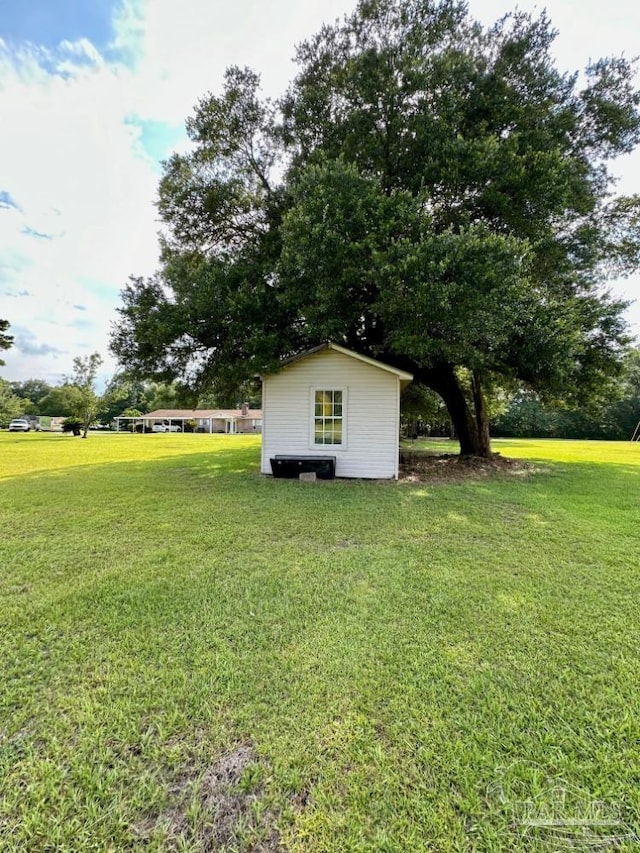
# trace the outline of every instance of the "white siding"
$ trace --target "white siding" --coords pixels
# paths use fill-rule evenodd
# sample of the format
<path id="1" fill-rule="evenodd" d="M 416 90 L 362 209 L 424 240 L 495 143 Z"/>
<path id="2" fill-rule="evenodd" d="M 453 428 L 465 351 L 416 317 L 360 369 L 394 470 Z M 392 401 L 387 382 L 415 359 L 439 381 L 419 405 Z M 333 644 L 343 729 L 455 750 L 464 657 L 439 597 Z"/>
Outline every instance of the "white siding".
<path id="1" fill-rule="evenodd" d="M 281 372 L 263 378 L 263 419 L 262 473 L 271 473 L 270 459 L 277 454 L 336 456 L 336 475 L 342 477 L 387 478 L 397 477 L 400 380 L 397 375 L 331 349 L 326 349 L 288 365 Z M 312 445 L 311 425 L 312 421 L 311 388 L 333 389 L 346 388 L 346 447 Z"/>

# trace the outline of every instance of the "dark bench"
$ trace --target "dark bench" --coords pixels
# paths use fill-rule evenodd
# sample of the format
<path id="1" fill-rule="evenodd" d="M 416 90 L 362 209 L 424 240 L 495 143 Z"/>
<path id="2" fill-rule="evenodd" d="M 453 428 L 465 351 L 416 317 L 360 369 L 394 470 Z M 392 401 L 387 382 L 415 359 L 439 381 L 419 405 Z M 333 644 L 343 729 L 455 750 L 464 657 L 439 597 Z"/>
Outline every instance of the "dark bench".
<path id="1" fill-rule="evenodd" d="M 336 456 L 275 455 L 270 461 L 273 476 L 279 478 L 298 478 L 301 473 L 315 473 L 318 479 L 328 480 L 335 478 Z"/>

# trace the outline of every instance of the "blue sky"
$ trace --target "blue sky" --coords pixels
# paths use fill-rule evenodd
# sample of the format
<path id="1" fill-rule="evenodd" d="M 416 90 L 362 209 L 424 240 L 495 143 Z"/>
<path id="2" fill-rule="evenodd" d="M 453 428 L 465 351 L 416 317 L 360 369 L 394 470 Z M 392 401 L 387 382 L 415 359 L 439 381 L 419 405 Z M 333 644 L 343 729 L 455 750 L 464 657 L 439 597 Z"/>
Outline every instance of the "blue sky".
<path id="1" fill-rule="evenodd" d="M 162 159 L 185 146 L 184 121 L 202 94 L 220 89 L 225 68 L 230 64 L 249 65 L 261 73 L 265 94 L 280 95 L 295 70 L 291 60 L 296 43 L 352 9 L 355 0 L 240 0 L 231 3 L 220 0 L 0 0 L 0 317 L 9 319 L 16 345 L 4 355 L 3 379 L 43 378 L 54 383 L 70 372 L 73 357 L 98 350 L 105 359 L 105 376 L 117 367 L 108 357 L 107 342 L 121 290 L 130 274 L 147 275 L 158 265 L 158 224 L 154 203 Z M 555 48 L 560 68 L 583 69 L 590 59 L 613 54 L 635 55 L 639 48 L 640 6 L 623 0 L 551 0 L 545 5 L 559 33 Z M 620 190 L 634 193 L 640 186 L 640 157 L 637 153 L 619 161 Z M 507 0 L 470 0 L 471 12 L 488 24 L 510 9 Z M 637 277 L 614 285 L 617 292 L 634 299 L 640 284 Z M 640 330 L 640 306 L 628 313 L 637 334 Z M 526 10 L 541 9 L 530 0 L 519 3 Z"/>
<path id="2" fill-rule="evenodd" d="M 3 39 L 16 44 L 28 41 L 52 49 L 64 40 L 74 42 L 84 38 L 88 40 L 100 51 L 107 50 L 114 36 L 113 17 L 115 5 L 114 0 L 0 0 L 0 21 Z"/>

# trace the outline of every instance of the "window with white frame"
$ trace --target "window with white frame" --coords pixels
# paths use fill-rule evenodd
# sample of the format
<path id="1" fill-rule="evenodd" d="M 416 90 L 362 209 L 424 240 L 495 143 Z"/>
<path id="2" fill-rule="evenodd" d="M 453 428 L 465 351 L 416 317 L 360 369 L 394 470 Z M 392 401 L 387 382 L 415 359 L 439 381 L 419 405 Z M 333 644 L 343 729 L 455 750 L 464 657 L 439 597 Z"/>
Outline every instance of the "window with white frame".
<path id="1" fill-rule="evenodd" d="M 317 446 L 342 445 L 344 441 L 343 389 L 325 390 L 315 389 L 314 395 L 313 443 Z"/>

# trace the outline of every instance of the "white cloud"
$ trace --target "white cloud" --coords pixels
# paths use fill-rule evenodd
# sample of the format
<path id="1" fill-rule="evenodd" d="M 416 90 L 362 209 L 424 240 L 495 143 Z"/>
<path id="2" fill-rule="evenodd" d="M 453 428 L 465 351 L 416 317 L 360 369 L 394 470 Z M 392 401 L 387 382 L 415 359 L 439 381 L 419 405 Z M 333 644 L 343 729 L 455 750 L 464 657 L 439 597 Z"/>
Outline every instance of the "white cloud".
<path id="1" fill-rule="evenodd" d="M 266 7 L 263 0 L 237 0 L 233 3 L 208 2 L 204 0 L 150 0 L 144 5 L 134 0 L 125 0 L 117 19 L 114 46 L 135 56 L 135 83 L 132 93 L 136 111 L 139 115 L 176 124 L 184 121 L 199 97 L 211 90 L 218 90 L 225 70 L 230 65 L 249 66 L 261 73 L 264 93 L 274 96 L 283 92 L 293 73 L 292 61 L 296 43 L 316 32 L 323 23 L 341 17 L 353 5 L 343 0 L 328 0 L 303 3 L 275 2 Z"/>
<path id="2" fill-rule="evenodd" d="M 66 372 L 79 349 L 98 349 L 106 356 L 107 332 L 119 291 L 131 272 L 151 272 L 157 260 L 155 211 L 153 205 L 157 182 L 155 167 L 140 146 L 137 129 L 124 121 L 129 108 L 126 70 L 107 65 L 89 42 L 63 42 L 55 52 L 27 44 L 14 53 L 0 43 L 0 112 L 3 116 L 3 132 L 0 136 L 0 185 L 20 207 L 0 210 L 0 248 L 4 257 L 11 248 L 12 259 L 0 272 L 0 295 L 27 289 L 29 296 L 14 300 L 0 311 L 16 327 L 29 327 L 37 342 L 20 350 L 21 338 L 16 336 L 16 346 L 7 352 L 4 374 L 22 378 L 32 374 L 54 379 Z M 72 303 L 87 303 L 92 327 L 75 331 Z"/>

